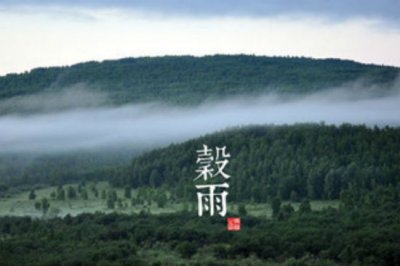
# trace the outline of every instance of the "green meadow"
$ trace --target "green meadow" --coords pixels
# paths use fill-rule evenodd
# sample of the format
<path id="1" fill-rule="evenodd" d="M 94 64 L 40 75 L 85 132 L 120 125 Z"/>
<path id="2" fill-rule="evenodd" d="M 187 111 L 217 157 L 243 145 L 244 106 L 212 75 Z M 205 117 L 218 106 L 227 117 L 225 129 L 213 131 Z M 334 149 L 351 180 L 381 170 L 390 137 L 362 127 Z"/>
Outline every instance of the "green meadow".
<path id="1" fill-rule="evenodd" d="M 51 186 L 38 189 L 35 190 L 35 199 L 29 199 L 30 191 L 19 192 L 12 194 L 5 198 L 0 198 L 0 216 L 12 216 L 51 217 L 63 217 L 67 215 L 75 216 L 84 213 L 97 213 L 95 212 L 108 213 L 114 212 L 127 214 L 134 213 L 140 213 L 141 211 L 150 212 L 151 214 L 172 213 L 185 210 L 190 211 L 197 212 L 197 204 L 193 202 L 189 203 L 177 202 L 168 199 L 164 206 L 160 207 L 156 202 L 150 199 L 142 203 L 132 203 L 132 199 L 138 198 L 138 190 L 132 190 L 130 199 L 125 197 L 123 188 L 113 188 L 106 182 L 100 182 L 96 183 L 88 183 L 85 187 L 91 187 L 95 186 L 99 192 L 97 198 L 93 190 L 87 189 L 88 197 L 84 200 L 78 192 L 75 199 L 64 198 L 66 200 L 59 200 L 51 197 L 57 190 L 57 186 Z M 270 203 L 254 203 L 250 202 L 245 205 L 246 210 L 249 215 L 260 217 L 272 217 L 272 209 Z M 310 202 L 312 210 L 321 210 L 329 207 L 338 208 L 340 201 L 332 200 L 323 201 L 319 200 L 315 200 Z M 107 207 L 107 200 L 101 197 L 101 191 L 115 191 L 119 202 L 113 208 Z M 49 200 L 50 206 L 45 216 L 42 210 L 35 208 L 35 204 L 44 198 Z M 238 206 L 236 203 L 230 203 L 228 198 L 228 213 L 237 214 Z M 291 204 L 295 210 L 298 210 L 300 203 L 298 202 L 283 201 L 282 204 Z M 77 192 L 79 184 L 70 184 L 63 186 L 64 188 L 73 187 Z M 158 193 L 156 189 L 154 193 Z"/>

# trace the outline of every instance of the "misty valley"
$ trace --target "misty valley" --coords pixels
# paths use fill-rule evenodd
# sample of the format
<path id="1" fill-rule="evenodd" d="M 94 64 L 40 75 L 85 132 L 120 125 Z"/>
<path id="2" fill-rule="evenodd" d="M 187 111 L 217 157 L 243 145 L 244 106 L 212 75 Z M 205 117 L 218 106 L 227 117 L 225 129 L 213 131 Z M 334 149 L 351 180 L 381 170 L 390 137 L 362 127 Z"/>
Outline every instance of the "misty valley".
<path id="1" fill-rule="evenodd" d="M 399 69 L 395 67 L 362 64 L 348 60 L 293 57 L 233 56 L 217 55 L 199 57 L 183 56 L 145 57 L 82 63 L 66 67 L 39 68 L 22 74 L 10 74 L 0 77 L 0 265 L 293 265 L 400 265 L 400 94 Z M 226 169 L 230 174 L 226 216 L 198 216 L 198 198 L 194 180 L 196 176 L 196 152 L 205 144 L 214 147 L 226 146 L 231 156 Z M 240 217 L 242 228 L 238 231 L 227 231 L 227 217 Z"/>

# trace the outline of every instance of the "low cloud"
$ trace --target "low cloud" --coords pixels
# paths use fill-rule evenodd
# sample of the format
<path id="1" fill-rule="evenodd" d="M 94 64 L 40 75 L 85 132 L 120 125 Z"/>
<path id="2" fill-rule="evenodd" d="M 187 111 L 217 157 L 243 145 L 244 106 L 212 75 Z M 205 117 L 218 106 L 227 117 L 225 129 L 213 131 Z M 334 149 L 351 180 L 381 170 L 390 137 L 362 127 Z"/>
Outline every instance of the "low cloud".
<path id="1" fill-rule="evenodd" d="M 350 86 L 345 88 L 330 90 L 301 97 L 287 97 L 270 94 L 259 97 L 239 98 L 204 104 L 194 107 L 174 107 L 159 103 L 135 104 L 116 107 L 108 106 L 99 106 L 72 108 L 63 111 L 31 114 L 12 114 L 0 116 L 0 153 L 39 152 L 52 152 L 117 148 L 120 147 L 136 149 L 148 148 L 166 145 L 173 142 L 179 142 L 229 127 L 256 124 L 290 124 L 306 122 L 324 122 L 328 124 L 337 124 L 346 123 L 385 126 L 400 126 L 400 95 L 398 86 L 389 90 L 374 87 L 362 88 L 355 86 Z M 20 103 L 35 99 L 35 95 L 20 99 Z M 84 98 L 81 94 L 79 100 L 85 102 Z M 64 92 L 60 94 L 61 99 L 65 96 Z M 95 97 L 90 93 L 90 98 Z"/>
<path id="2" fill-rule="evenodd" d="M 100 106 L 108 103 L 108 97 L 107 93 L 99 91 L 95 91 L 82 84 L 76 84 L 61 90 L 54 91 L 48 90 L 40 93 L 13 97 L 4 100 L 0 100 L 0 115 L 13 112 L 24 113 L 30 113 L 58 111 L 67 109 L 82 108 L 87 108 Z"/>

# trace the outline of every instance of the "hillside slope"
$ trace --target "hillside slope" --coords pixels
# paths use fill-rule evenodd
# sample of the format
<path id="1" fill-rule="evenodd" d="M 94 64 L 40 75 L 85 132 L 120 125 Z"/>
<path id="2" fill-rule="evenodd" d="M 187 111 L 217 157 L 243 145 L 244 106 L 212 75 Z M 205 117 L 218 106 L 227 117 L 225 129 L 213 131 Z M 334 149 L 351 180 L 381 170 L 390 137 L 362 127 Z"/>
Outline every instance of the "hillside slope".
<path id="1" fill-rule="evenodd" d="M 299 124 L 291 126 L 257 126 L 233 129 L 208 135 L 183 143 L 156 150 L 134 159 L 131 164 L 123 168 L 118 168 L 110 180 L 114 185 L 135 187 L 148 186 L 157 187 L 162 186 L 171 188 L 179 198 L 194 200 L 195 193 L 193 180 L 196 176 L 196 152 L 205 144 L 212 148 L 226 146 L 232 157 L 226 170 L 231 176 L 230 199 L 235 201 L 252 200 L 256 202 L 264 202 L 276 196 L 286 199 L 298 200 L 302 198 L 319 199 L 338 199 L 348 189 L 363 195 L 362 191 L 375 189 L 381 186 L 398 186 L 400 179 L 400 152 L 400 128 L 370 128 L 345 124 L 339 127 L 320 124 Z"/>
<path id="2" fill-rule="evenodd" d="M 113 103 L 120 104 L 131 102 L 161 101 L 182 104 L 202 102 L 207 99 L 219 99 L 226 96 L 272 92 L 300 93 L 311 92 L 341 85 L 349 82 L 361 80 L 374 83 L 383 84 L 391 83 L 399 73 L 399 68 L 362 64 L 351 61 L 332 59 L 319 60 L 307 58 L 283 57 L 268 57 L 241 55 L 218 55 L 205 57 L 179 56 L 129 58 L 99 62 L 92 62 L 82 63 L 67 67 L 38 68 L 23 74 L 10 74 L 0 78 L 0 99 L 46 91 L 57 91 L 78 84 L 82 84 L 90 89 L 107 92 Z"/>

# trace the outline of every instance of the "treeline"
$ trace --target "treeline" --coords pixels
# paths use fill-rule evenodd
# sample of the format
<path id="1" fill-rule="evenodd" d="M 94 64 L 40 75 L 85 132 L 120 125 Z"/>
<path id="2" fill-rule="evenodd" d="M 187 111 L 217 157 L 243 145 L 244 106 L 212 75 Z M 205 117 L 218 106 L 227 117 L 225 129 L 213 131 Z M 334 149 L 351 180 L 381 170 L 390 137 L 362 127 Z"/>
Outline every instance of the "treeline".
<path id="1" fill-rule="evenodd" d="M 134 159 L 130 165 L 116 169 L 110 181 L 115 186 L 130 186 L 134 188 L 145 186 L 166 188 L 172 191 L 178 199 L 195 200 L 196 193 L 193 179 L 197 176 L 196 169 L 197 150 L 201 149 L 203 144 L 207 144 L 210 148 L 226 146 L 232 158 L 225 170 L 231 175 L 229 193 L 230 200 L 238 202 L 244 201 L 265 202 L 277 196 L 283 200 L 320 199 L 339 199 L 347 190 L 370 191 L 382 186 L 400 186 L 400 129 L 387 127 L 383 128 L 350 125 L 330 126 L 319 124 L 299 124 L 291 126 L 255 126 L 231 129 L 202 137 L 180 144 L 153 151 Z"/>
<path id="2" fill-rule="evenodd" d="M 38 154 L 34 153 L 26 154 L 0 154 L 0 198 L 13 190 L 17 190 L 25 187 L 32 188 L 50 185 L 60 185 L 73 182 L 90 181 L 97 181 L 108 180 L 114 172 L 116 167 L 122 166 L 129 162 L 134 155 L 142 151 L 136 150 L 119 149 L 121 150 L 113 150 L 81 151 L 60 153 Z"/>
<path id="3" fill-rule="evenodd" d="M 387 85 L 394 81 L 400 69 L 393 67 L 367 65 L 345 60 L 331 59 L 319 60 L 301 57 L 269 57 L 238 55 L 217 55 L 200 57 L 184 56 L 177 56 L 130 58 L 109 61 L 80 63 L 69 67 L 38 68 L 23 74 L 10 74 L 0 78 L 0 99 L 39 92 L 44 90 L 55 91 L 77 84 L 83 84 L 89 88 L 108 92 L 112 101 L 117 104 L 133 102 L 159 101 L 180 104 L 188 104 L 199 103 L 209 99 L 222 99 L 227 96 L 256 94 L 268 92 L 290 92 L 299 93 L 310 92 L 337 86 L 357 80 L 383 85 Z"/>
<path id="4" fill-rule="evenodd" d="M 400 129 L 388 127 L 383 128 L 346 125 L 338 126 L 328 126 L 321 124 L 299 124 L 291 126 L 256 126 L 231 129 L 202 137 L 180 144 L 146 153 L 142 156 L 133 159 L 131 163 L 127 163 L 130 156 L 126 153 L 113 153 L 101 154 L 79 153 L 60 155 L 47 155 L 36 157 L 4 156 L 0 158 L 2 162 L 0 169 L 0 198 L 19 189 L 29 189 L 46 185 L 59 185 L 84 181 L 110 181 L 114 186 L 134 189 L 141 187 L 160 188 L 171 193 L 172 199 L 180 201 L 195 201 L 196 193 L 193 180 L 196 176 L 196 151 L 206 144 L 211 148 L 218 146 L 226 146 L 232 157 L 225 171 L 231 174 L 229 193 L 229 201 L 240 201 L 267 202 L 275 197 L 285 200 L 299 201 L 305 198 L 312 199 L 340 199 L 346 190 L 354 190 L 361 194 L 379 187 L 398 186 L 400 175 Z"/>
<path id="5" fill-rule="evenodd" d="M 361 204 L 357 207 L 345 206 L 339 209 L 330 208 L 320 211 L 303 210 L 289 211 L 290 206 L 282 207 L 280 212 L 286 212 L 271 219 L 259 218 L 242 215 L 242 230 L 235 232 L 226 231 L 226 218 L 216 217 L 198 217 L 195 212 L 186 212 L 164 215 L 150 215 L 143 213 L 138 215 L 104 214 L 84 214 L 74 217 L 68 216 L 64 218 L 42 219 L 7 217 L 0 218 L 0 262 L 4 265 L 87 265 L 224 265 L 400 265 L 400 245 L 398 240 L 400 236 L 400 213 L 399 202 L 400 190 L 395 190 L 395 197 L 374 206 Z M 382 190 L 378 198 L 385 198 L 387 191 Z"/>

